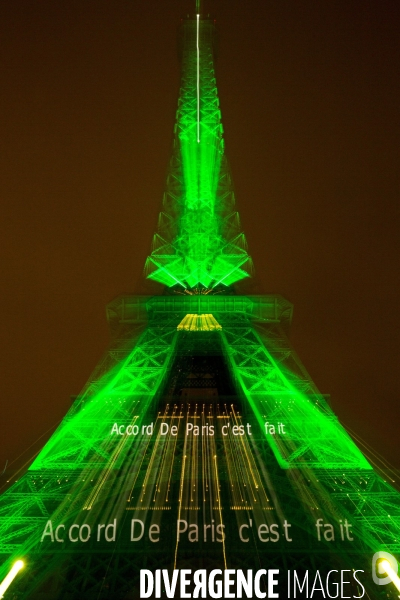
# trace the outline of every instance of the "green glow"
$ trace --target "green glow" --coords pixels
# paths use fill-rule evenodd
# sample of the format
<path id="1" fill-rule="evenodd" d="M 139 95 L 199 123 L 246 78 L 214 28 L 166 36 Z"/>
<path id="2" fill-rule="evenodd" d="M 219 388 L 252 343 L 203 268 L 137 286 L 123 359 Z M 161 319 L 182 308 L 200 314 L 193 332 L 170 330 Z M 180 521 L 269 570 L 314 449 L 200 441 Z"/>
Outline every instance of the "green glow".
<path id="1" fill-rule="evenodd" d="M 228 286 L 248 276 L 251 265 L 244 236 L 241 232 L 238 216 L 234 209 L 234 196 L 229 171 L 224 153 L 223 131 L 213 63 L 213 24 L 197 14 L 196 19 L 185 23 L 182 63 L 182 81 L 175 129 L 174 152 L 167 181 L 167 188 L 164 200 L 164 211 L 160 215 L 158 233 L 153 240 L 153 250 L 146 263 L 147 276 L 169 287 L 177 285 L 190 289 L 200 285 L 211 289 L 220 284 Z"/>
<path id="2" fill-rule="evenodd" d="M 149 327 L 140 337 L 134 348 L 122 362 L 102 376 L 100 380 L 89 384 L 56 432 L 30 467 L 31 470 L 64 468 L 68 467 L 72 469 L 96 463 L 98 467 L 106 465 L 110 457 L 110 438 L 108 434 L 115 420 L 123 418 L 129 422 L 133 420 L 139 425 L 148 411 L 151 403 L 161 384 L 169 366 L 176 341 L 177 332 L 169 328 L 161 335 Z"/>
<path id="3" fill-rule="evenodd" d="M 400 495 L 376 473 L 346 433 L 289 346 L 281 326 L 289 322 L 292 307 L 280 297 L 248 297 L 213 295 L 175 295 L 140 299 L 118 299 L 108 307 L 117 328 L 115 342 L 57 430 L 34 461 L 27 473 L 0 497 L 0 554 L 4 556 L 0 577 L 5 577 L 18 557 L 26 555 L 35 566 L 44 552 L 55 551 L 46 572 L 54 574 L 66 555 L 82 550 L 82 544 L 39 542 L 47 522 L 87 524 L 92 527 L 116 518 L 120 524 L 134 516 L 167 528 L 179 518 L 195 525 L 202 518 L 230 528 L 226 543 L 219 545 L 222 563 L 230 568 L 235 557 L 235 530 L 248 526 L 249 516 L 258 525 L 290 521 L 297 553 L 320 552 L 322 545 L 311 544 L 318 520 L 350 522 L 360 556 L 379 549 L 400 553 Z M 158 409 L 156 400 L 175 374 L 174 361 L 185 350 L 185 340 L 195 348 L 211 339 L 214 351 L 223 353 L 246 416 L 222 398 L 213 403 L 173 400 Z M 116 422 L 139 430 L 153 421 L 155 427 L 150 437 L 110 434 Z M 187 436 L 187 425 L 214 426 L 215 436 Z M 266 434 L 265 423 L 284 422 L 286 429 L 283 435 Z M 163 542 L 179 561 L 181 541 L 164 537 Z M 236 436 L 233 430 L 251 422 L 252 435 Z M 177 430 L 162 436 L 160 427 L 164 423 Z M 268 546 L 261 544 L 257 550 L 266 562 Z M 188 332 L 184 325 L 195 318 L 195 328 Z M 346 560 L 346 549 L 335 547 L 335 551 Z M 14 584 L 15 588 L 25 579 L 22 575 Z M 290 555 L 292 544 L 283 550 Z"/>
<path id="4" fill-rule="evenodd" d="M 254 328 L 249 326 L 238 329 L 225 326 L 222 334 L 225 353 L 231 367 L 233 375 L 247 399 L 265 435 L 265 422 L 273 424 L 284 422 L 289 432 L 281 436 L 269 435 L 265 436 L 281 468 L 302 468 L 306 467 L 335 469 L 342 468 L 371 469 L 370 465 L 337 420 L 334 414 L 323 405 L 319 405 L 308 398 L 305 386 L 307 382 L 282 368 L 273 357 Z M 310 392 L 315 394 L 315 390 L 310 388 Z"/>
<path id="5" fill-rule="evenodd" d="M 196 84 L 197 90 L 197 142 L 200 143 L 200 60 L 199 37 L 199 28 L 200 24 L 199 20 L 200 16 L 198 13 L 197 18 L 196 41 L 196 45 L 197 67 L 197 80 Z"/>

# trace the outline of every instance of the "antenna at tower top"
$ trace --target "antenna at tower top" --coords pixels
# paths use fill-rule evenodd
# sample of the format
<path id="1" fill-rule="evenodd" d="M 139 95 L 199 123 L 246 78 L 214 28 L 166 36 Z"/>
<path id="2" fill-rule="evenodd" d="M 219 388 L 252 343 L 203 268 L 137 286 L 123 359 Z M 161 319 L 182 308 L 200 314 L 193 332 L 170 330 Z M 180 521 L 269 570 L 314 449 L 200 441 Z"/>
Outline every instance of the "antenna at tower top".
<path id="1" fill-rule="evenodd" d="M 201 10 L 201 0 L 196 0 L 196 14 L 200 14 Z"/>

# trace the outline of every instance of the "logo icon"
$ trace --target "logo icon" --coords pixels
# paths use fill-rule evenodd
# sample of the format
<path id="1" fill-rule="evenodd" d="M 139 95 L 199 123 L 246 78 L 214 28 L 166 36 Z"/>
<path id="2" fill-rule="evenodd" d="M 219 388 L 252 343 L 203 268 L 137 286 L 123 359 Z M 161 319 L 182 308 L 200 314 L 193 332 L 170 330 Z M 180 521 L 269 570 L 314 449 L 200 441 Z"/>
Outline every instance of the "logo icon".
<path id="1" fill-rule="evenodd" d="M 375 584 L 380 585 L 388 585 L 391 581 L 400 592 L 400 580 L 397 574 L 398 572 L 398 563 L 394 556 L 384 551 L 376 552 L 372 559 L 372 577 Z"/>

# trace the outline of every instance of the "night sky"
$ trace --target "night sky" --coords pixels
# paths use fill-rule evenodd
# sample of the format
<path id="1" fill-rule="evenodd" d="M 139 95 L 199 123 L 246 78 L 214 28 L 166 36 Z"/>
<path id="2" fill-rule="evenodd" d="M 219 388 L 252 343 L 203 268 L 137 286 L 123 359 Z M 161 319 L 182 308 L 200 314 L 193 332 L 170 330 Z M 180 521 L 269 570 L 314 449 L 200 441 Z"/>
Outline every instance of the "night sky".
<path id="1" fill-rule="evenodd" d="M 251 293 L 280 293 L 295 305 L 291 341 L 322 393 L 330 394 L 333 408 L 340 419 L 399 468 L 400 380 L 399 192 L 400 4 L 395 0 L 308 0 L 210 0 L 204 9 L 213 11 L 220 32 L 217 76 L 228 155 L 235 184 L 237 203 L 257 274 L 246 292 Z M 178 89 L 177 28 L 180 16 L 192 9 L 193 1 L 103 0 L 3 1 L 0 6 L 1 84 L 0 100 L 1 332 L 1 415 L 0 470 L 62 418 L 106 349 L 109 339 L 104 305 L 121 293 L 161 293 L 162 287 L 148 287 L 143 278 L 143 267 L 157 223 L 170 153 Z"/>

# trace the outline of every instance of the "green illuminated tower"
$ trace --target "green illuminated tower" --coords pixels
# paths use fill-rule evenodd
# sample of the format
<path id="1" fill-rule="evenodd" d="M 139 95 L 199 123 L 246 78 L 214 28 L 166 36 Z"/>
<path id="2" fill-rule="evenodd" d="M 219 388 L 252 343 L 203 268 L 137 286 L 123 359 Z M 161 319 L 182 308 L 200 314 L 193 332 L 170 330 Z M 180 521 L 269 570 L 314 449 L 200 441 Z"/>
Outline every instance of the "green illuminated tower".
<path id="1" fill-rule="evenodd" d="M 371 598 L 396 598 L 397 592 L 393 584 L 379 586 L 371 580 L 371 558 L 377 550 L 400 556 L 400 496 L 372 467 L 337 420 L 325 397 L 318 391 L 287 339 L 293 306 L 279 295 L 240 296 L 233 285 L 251 275 L 251 262 L 240 226 L 225 149 L 214 67 L 214 22 L 201 14 L 198 4 L 196 13 L 183 21 L 180 34 L 182 74 L 172 153 L 157 233 L 146 266 L 147 277 L 161 284 L 158 297 L 121 296 L 108 305 L 107 314 L 112 336 L 111 346 L 56 431 L 27 470 L 0 498 L 0 527 L 1 581 L 18 558 L 26 562 L 4 597 L 32 600 L 84 600 L 138 598 L 139 569 L 280 569 L 280 598 L 287 598 L 287 571 L 302 579 L 309 570 L 309 592 L 320 587 L 313 579 L 317 569 L 324 583 L 329 570 L 346 570 L 345 597 L 360 596 L 363 585 Z M 361 585 L 354 578 L 352 569 L 366 571 L 358 575 Z M 311 597 L 325 597 L 316 590 Z"/>

